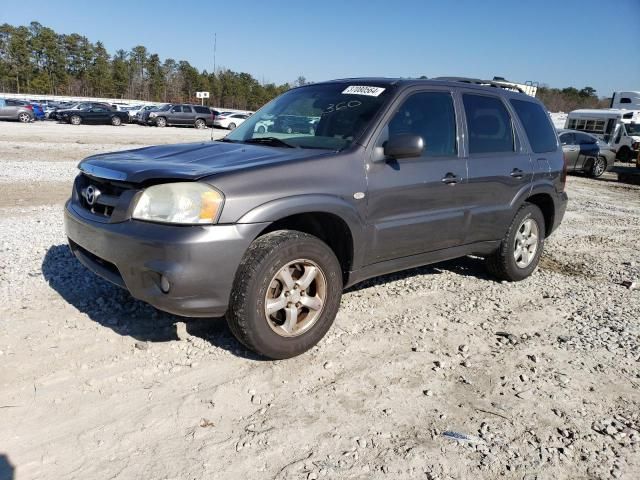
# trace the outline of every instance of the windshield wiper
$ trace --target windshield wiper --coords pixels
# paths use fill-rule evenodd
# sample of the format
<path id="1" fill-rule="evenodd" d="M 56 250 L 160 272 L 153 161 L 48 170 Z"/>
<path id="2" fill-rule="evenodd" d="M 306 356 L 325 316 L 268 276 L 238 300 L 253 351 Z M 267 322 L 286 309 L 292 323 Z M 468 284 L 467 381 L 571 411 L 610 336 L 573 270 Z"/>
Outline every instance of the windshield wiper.
<path id="1" fill-rule="evenodd" d="M 258 137 L 245 140 L 243 143 L 248 143 L 263 144 L 279 147 L 296 148 L 300 148 L 296 146 L 288 143 L 276 137 Z"/>

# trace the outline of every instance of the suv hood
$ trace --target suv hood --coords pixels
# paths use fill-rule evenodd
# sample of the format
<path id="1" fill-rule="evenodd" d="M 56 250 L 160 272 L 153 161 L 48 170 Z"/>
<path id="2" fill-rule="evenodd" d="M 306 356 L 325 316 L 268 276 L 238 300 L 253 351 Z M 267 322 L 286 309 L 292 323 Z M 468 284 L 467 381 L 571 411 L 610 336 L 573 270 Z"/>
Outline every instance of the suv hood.
<path id="1" fill-rule="evenodd" d="M 78 167 L 81 171 L 95 177 L 134 183 L 143 183 L 149 181 L 173 179 L 195 180 L 211 175 L 243 169 L 326 155 L 332 152 L 308 149 L 279 148 L 255 145 L 214 142 L 196 143 L 156 146 L 91 156 L 81 161 Z"/>

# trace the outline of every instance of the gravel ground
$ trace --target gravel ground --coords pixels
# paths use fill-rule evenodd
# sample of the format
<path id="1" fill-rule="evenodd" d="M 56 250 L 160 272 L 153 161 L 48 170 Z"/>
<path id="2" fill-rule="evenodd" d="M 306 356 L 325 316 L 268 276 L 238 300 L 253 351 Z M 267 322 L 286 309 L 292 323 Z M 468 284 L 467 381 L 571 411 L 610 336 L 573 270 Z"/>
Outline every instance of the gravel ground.
<path id="1" fill-rule="evenodd" d="M 480 259 L 467 258 L 366 281 L 346 292 L 335 325 L 321 344 L 300 358 L 274 362 L 257 359 L 234 340 L 221 319 L 182 319 L 159 312 L 89 273 L 69 254 L 62 228 L 62 186 L 70 187 L 74 162 L 92 152 L 173 141 L 194 141 L 211 133 L 184 129 L 95 127 L 48 124 L 24 125 L 0 124 L 0 365 L 0 451 L 16 469 L 16 479 L 208 478 L 333 479 L 423 478 L 430 479 L 503 478 L 515 479 L 640 478 L 640 292 L 625 283 L 640 280 L 640 188 L 616 183 L 612 173 L 599 181 L 571 175 L 568 186 L 571 201 L 562 227 L 547 241 L 541 266 L 531 278 L 517 284 L 498 283 L 486 275 Z M 40 151 L 40 144 L 59 141 L 67 147 Z M 43 195 L 30 202 L 34 180 Z M 17 149 L 22 156 L 7 155 Z"/>

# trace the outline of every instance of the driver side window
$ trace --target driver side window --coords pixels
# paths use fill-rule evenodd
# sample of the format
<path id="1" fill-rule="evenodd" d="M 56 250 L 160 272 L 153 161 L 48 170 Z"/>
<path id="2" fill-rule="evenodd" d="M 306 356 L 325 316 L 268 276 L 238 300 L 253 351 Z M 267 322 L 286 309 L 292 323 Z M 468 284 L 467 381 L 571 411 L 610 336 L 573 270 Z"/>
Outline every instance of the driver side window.
<path id="1" fill-rule="evenodd" d="M 452 96 L 449 92 L 420 92 L 412 95 L 405 100 L 383 131 L 378 145 L 381 145 L 393 136 L 406 134 L 422 136 L 425 147 L 422 157 L 447 156 L 457 156 L 457 150 L 456 119 Z"/>

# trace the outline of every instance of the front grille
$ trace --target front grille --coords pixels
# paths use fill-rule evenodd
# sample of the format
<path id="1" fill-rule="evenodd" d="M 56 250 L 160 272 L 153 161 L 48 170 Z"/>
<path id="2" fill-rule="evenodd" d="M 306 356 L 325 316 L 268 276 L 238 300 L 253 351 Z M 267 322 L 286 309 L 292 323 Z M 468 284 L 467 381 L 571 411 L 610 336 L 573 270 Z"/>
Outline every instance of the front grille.
<path id="1" fill-rule="evenodd" d="M 117 204 L 121 196 L 125 191 L 132 190 L 135 186 L 122 182 L 114 181 L 92 177 L 83 173 L 78 176 L 75 186 L 78 202 L 81 207 L 96 215 L 100 215 L 108 218 L 112 215 Z"/>

